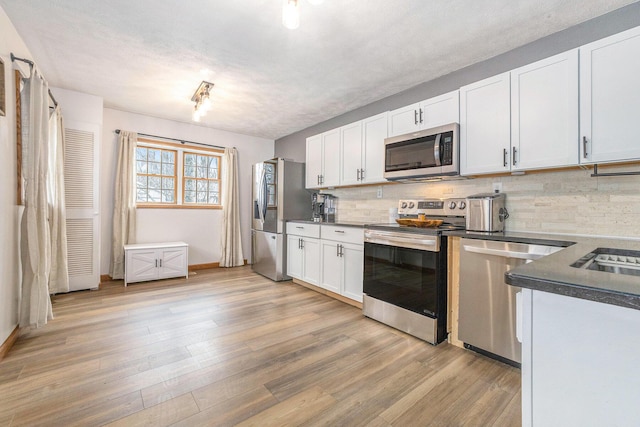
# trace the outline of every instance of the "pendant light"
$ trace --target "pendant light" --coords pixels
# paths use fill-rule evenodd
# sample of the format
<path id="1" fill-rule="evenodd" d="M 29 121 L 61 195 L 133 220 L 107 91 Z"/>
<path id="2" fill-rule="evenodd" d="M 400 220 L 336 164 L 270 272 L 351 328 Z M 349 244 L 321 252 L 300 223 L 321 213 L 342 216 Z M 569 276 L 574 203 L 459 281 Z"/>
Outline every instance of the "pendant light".
<path id="1" fill-rule="evenodd" d="M 295 29 L 299 27 L 299 17 L 298 0 L 284 0 L 283 11 L 283 24 L 286 28 L 291 29 Z"/>

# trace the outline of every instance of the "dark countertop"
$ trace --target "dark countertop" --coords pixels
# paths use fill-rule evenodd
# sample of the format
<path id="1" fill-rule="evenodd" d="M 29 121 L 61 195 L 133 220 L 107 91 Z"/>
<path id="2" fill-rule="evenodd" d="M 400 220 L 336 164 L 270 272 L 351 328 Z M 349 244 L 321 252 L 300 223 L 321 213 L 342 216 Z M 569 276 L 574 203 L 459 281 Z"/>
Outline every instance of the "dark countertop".
<path id="1" fill-rule="evenodd" d="M 362 222 L 345 221 L 337 222 L 316 222 L 312 220 L 302 219 L 292 219 L 286 221 L 291 222 L 304 223 L 321 225 L 330 226 L 346 226 L 351 227 L 364 228 L 366 223 Z"/>
<path id="2" fill-rule="evenodd" d="M 632 240 L 620 238 L 594 237 L 505 232 L 501 233 L 477 233 L 462 231 L 446 232 L 446 235 L 452 236 L 488 240 L 507 241 L 565 247 L 564 249 L 529 263 L 517 267 L 505 274 L 505 280 L 509 285 L 553 293 L 640 310 L 640 276 L 617 274 L 571 267 L 571 265 L 585 255 L 599 248 L 611 248 L 625 250 L 640 251 L 640 240 Z"/>

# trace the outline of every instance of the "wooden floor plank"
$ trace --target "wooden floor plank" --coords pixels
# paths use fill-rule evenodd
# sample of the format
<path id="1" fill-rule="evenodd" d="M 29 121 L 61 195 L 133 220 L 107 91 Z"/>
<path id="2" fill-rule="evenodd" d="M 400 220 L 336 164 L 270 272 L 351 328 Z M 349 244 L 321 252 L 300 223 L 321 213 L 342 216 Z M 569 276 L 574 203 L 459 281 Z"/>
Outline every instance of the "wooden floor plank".
<path id="1" fill-rule="evenodd" d="M 372 426 L 455 425 L 520 426 L 520 371 L 444 342 L 436 347 L 363 316 L 361 310 L 290 282 L 276 283 L 253 273 L 249 267 L 197 271 L 188 278 L 133 284 L 125 289 L 120 281 L 103 284 L 100 289 L 53 296 L 54 319 L 43 328 L 24 331 L 0 365 L 0 425 L 21 426 L 56 425 L 176 425 L 180 426 L 285 425 L 367 425 Z"/>

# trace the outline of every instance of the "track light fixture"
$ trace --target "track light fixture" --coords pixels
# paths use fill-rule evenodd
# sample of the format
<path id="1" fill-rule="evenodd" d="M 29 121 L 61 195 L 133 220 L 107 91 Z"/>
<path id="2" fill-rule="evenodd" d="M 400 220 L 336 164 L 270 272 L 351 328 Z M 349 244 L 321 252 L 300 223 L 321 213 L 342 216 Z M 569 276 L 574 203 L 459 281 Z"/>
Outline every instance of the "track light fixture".
<path id="1" fill-rule="evenodd" d="M 212 107 L 212 103 L 210 97 L 210 92 L 214 85 L 213 83 L 202 81 L 197 89 L 191 99 L 195 104 L 192 119 L 197 122 L 199 122 L 201 117 L 207 113 Z"/>

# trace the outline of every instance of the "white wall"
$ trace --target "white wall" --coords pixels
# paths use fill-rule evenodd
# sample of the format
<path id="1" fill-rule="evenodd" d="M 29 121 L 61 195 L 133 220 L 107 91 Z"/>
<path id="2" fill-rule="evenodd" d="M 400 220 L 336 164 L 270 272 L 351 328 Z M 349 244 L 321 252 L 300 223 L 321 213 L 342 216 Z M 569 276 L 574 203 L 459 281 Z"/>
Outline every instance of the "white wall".
<path id="1" fill-rule="evenodd" d="M 101 154 L 101 179 L 100 186 L 102 229 L 101 236 L 101 274 L 108 274 L 111 255 L 111 242 L 113 197 L 117 152 L 117 138 L 114 131 L 118 129 L 168 137 L 226 147 L 236 147 L 238 151 L 239 169 L 239 191 L 242 239 L 244 257 L 250 261 L 251 193 L 251 165 L 274 156 L 274 140 L 244 135 L 183 123 L 105 108 L 103 123 L 103 148 Z M 139 208 L 137 212 L 137 239 L 139 243 L 183 240 L 189 244 L 189 264 L 199 264 L 219 262 L 221 252 L 220 247 L 220 232 L 222 225 L 222 211 L 210 209 L 155 209 Z"/>
<path id="2" fill-rule="evenodd" d="M 15 328 L 18 322 L 18 312 L 20 292 L 20 270 L 18 226 L 22 208 L 17 206 L 16 199 L 17 178 L 16 165 L 16 126 L 15 95 L 14 75 L 10 58 L 11 51 L 18 57 L 34 59 L 2 8 L 0 6 L 0 56 L 4 62 L 5 76 L 5 86 L 6 116 L 0 118 L 0 149 L 2 153 L 0 172 L 0 235 L 0 345 L 4 342 Z"/>

